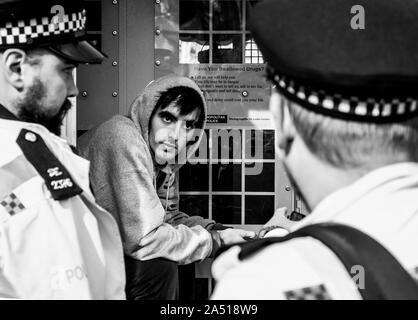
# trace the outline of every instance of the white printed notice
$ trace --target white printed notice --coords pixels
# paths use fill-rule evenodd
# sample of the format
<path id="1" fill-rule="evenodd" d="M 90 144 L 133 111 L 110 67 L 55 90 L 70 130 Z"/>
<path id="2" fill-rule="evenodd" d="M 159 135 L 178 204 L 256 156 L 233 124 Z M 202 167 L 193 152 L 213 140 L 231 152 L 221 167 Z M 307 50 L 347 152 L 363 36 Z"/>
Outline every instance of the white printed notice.
<path id="1" fill-rule="evenodd" d="M 198 84 L 204 93 L 208 104 L 208 125 L 235 127 L 272 128 L 270 115 L 268 111 L 269 85 L 264 79 L 265 67 L 263 59 L 246 27 L 245 18 L 246 12 L 252 4 L 248 1 L 219 1 L 217 6 L 206 0 L 194 1 L 162 0 L 160 6 L 156 7 L 155 23 L 156 27 L 155 44 L 155 57 L 156 61 L 155 74 L 156 78 L 171 72 L 191 78 Z"/>

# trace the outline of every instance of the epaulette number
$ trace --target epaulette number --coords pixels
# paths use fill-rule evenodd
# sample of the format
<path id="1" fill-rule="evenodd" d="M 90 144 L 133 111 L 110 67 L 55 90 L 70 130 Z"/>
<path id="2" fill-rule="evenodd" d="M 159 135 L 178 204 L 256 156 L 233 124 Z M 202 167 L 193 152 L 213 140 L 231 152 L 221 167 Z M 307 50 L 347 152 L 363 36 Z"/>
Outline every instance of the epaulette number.
<path id="1" fill-rule="evenodd" d="M 54 189 L 55 190 L 60 190 L 72 187 L 73 185 L 72 181 L 68 178 L 59 180 L 51 181 L 51 185 Z"/>

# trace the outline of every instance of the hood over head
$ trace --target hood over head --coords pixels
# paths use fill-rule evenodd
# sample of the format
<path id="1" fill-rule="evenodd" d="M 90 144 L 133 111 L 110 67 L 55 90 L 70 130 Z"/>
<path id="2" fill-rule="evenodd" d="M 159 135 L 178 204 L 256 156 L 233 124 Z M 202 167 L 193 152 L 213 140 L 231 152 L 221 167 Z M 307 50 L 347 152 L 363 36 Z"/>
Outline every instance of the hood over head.
<path id="1" fill-rule="evenodd" d="M 145 141 L 151 152 L 149 141 L 149 125 L 151 116 L 162 93 L 173 87 L 184 86 L 193 89 L 198 92 L 202 100 L 203 110 L 203 119 L 201 127 L 197 127 L 196 129 L 204 129 L 206 125 L 207 105 L 203 93 L 197 84 L 192 80 L 186 77 L 173 74 L 164 76 L 150 82 L 145 88 L 135 99 L 130 108 L 129 116 L 140 130 Z M 200 143 L 203 135 L 203 130 L 202 130 L 197 141 L 187 147 L 187 156 L 193 155 Z M 176 168 L 181 166 L 183 164 L 179 164 Z"/>

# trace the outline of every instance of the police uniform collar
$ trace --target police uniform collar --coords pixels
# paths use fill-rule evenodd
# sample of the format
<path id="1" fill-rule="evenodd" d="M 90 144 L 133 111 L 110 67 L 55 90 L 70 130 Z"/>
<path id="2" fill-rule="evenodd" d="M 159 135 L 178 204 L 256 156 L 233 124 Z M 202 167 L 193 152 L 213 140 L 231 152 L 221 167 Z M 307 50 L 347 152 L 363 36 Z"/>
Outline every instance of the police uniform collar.
<path id="1" fill-rule="evenodd" d="M 0 103 L 0 119 L 10 120 L 19 121 L 21 120 L 19 119 L 12 113 L 2 105 Z"/>

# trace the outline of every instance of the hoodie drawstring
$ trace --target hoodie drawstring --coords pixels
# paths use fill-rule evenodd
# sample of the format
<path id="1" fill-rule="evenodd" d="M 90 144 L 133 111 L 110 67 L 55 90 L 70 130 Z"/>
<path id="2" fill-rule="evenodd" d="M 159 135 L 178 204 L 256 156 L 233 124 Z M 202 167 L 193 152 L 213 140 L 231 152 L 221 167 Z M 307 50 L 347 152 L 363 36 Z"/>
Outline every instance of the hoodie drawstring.
<path id="1" fill-rule="evenodd" d="M 170 174 L 170 175 L 167 188 L 166 199 L 166 203 L 165 210 L 167 213 L 168 205 L 169 191 L 171 186 L 173 182 L 175 177 L 175 173 L 173 172 L 171 173 Z"/>

